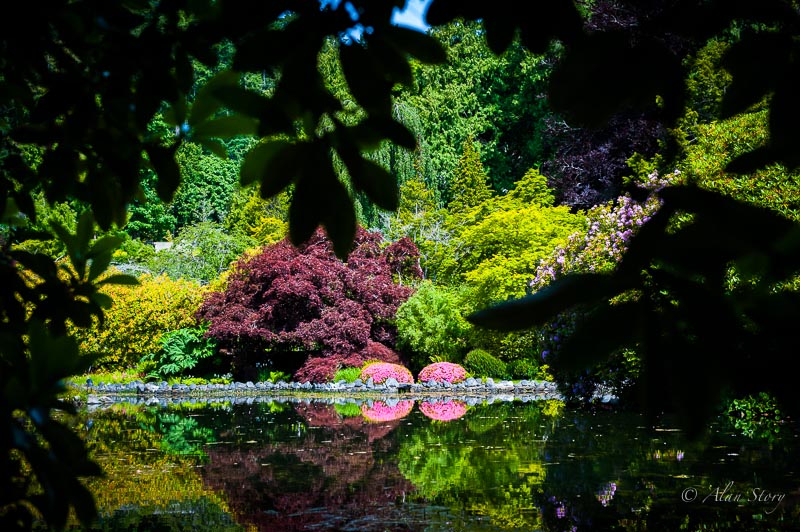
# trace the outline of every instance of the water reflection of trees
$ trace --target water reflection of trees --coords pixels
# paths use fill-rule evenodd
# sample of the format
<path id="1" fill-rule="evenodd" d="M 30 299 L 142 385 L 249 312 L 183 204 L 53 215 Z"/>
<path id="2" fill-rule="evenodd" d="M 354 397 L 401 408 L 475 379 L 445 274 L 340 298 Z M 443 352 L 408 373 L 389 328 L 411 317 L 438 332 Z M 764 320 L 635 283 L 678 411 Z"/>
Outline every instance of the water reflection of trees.
<path id="1" fill-rule="evenodd" d="M 670 531 L 682 529 L 718 531 L 750 530 L 758 531 L 799 530 L 788 524 L 800 522 L 800 510 L 796 503 L 786 505 L 771 515 L 765 513 L 770 507 L 763 504 L 718 504 L 712 500 L 701 502 L 716 486 L 722 488 L 729 482 L 735 482 L 737 492 L 749 494 L 759 486 L 786 493 L 797 489 L 797 439 L 785 439 L 781 443 L 768 446 L 726 431 L 723 423 L 715 423 L 703 439 L 688 440 L 683 433 L 665 426 L 659 427 L 642 426 L 642 417 L 618 412 L 571 412 L 561 418 L 558 430 L 552 432 L 545 448 L 548 475 L 541 504 L 545 530 L 595 529 L 610 530 L 631 528 L 652 531 Z M 687 502 L 682 499 L 687 488 L 696 488 L 699 499 Z"/>
<path id="2" fill-rule="evenodd" d="M 85 441 L 93 457 L 104 471 L 104 477 L 88 478 L 85 483 L 94 495 L 100 519 L 93 525 L 92 530 L 179 530 L 194 526 L 201 530 L 237 530 L 223 498 L 204 485 L 196 469 L 202 459 L 196 452 L 198 442 L 188 443 L 198 426 L 185 414 L 170 413 L 159 409 L 121 404 L 102 411 L 93 412 L 91 417 L 73 428 Z M 158 448 L 163 452 L 152 452 Z"/>
<path id="3" fill-rule="evenodd" d="M 202 471 L 206 486 L 223 493 L 240 522 L 252 524 L 263 530 L 299 531 L 313 525 L 317 530 L 335 529 L 345 523 L 367 518 L 360 528 L 368 531 L 370 522 L 382 530 L 393 530 L 391 522 L 397 522 L 397 530 L 406 529 L 400 511 L 393 508 L 394 500 L 401 500 L 413 487 L 399 472 L 393 462 L 382 458 L 396 451 L 396 440 L 387 436 L 398 427 L 399 421 L 380 423 L 367 423 L 360 417 L 342 417 L 332 405 L 320 403 L 296 403 L 291 414 L 302 421 L 293 437 L 213 446 L 208 450 L 209 462 Z"/>
<path id="4" fill-rule="evenodd" d="M 162 524 L 191 507 L 208 522 L 236 528 L 235 522 L 265 530 L 299 530 L 310 526 L 317 530 L 421 530 L 435 523 L 451 522 L 471 531 L 479 524 L 493 530 L 643 529 L 673 530 L 686 520 L 694 529 L 735 530 L 739 521 L 756 531 L 791 530 L 789 523 L 800 522 L 800 508 L 788 500 L 797 489 L 797 438 L 781 439 L 767 446 L 721 429 L 704 440 L 688 442 L 680 432 L 642 426 L 641 417 L 617 412 L 568 412 L 559 416 L 547 401 L 531 403 L 497 403 L 471 406 L 463 417 L 447 422 L 430 420 L 417 408 L 401 419 L 373 422 L 362 417 L 363 409 L 309 402 L 203 407 L 196 411 L 122 406 L 94 414 L 80 430 L 108 477 L 89 481 L 108 526 L 157 520 Z M 739 492 L 759 486 L 788 493 L 787 501 L 774 515 L 764 515 L 765 506 L 681 503 L 681 491 L 689 486 L 712 486 L 734 480 Z"/>
<path id="5" fill-rule="evenodd" d="M 399 469 L 415 486 L 414 497 L 489 518 L 496 526 L 534 530 L 541 525 L 537 502 L 547 475 L 542 463 L 544 442 L 552 424 L 542 413 L 542 404 L 515 405 L 506 403 L 476 406 L 462 419 L 448 423 L 432 422 L 420 430 L 415 430 L 403 438 L 398 458 Z"/>

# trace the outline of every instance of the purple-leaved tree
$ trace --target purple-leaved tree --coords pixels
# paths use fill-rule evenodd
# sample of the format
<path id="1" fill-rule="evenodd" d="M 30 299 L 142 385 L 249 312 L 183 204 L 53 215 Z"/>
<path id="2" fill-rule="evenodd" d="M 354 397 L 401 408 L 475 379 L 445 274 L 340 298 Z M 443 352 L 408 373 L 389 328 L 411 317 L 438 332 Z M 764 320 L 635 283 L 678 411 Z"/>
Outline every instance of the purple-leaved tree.
<path id="1" fill-rule="evenodd" d="M 300 382 L 323 382 L 331 379 L 338 368 L 350 366 L 359 368 L 367 359 L 396 363 L 401 362 L 395 350 L 396 330 L 393 322 L 396 310 L 411 294 L 413 288 L 395 283 L 392 276 L 398 269 L 394 259 L 399 254 L 409 260 L 414 251 L 405 241 L 381 249 L 382 235 L 358 228 L 353 248 L 346 263 L 337 258 L 325 233 L 320 229 L 303 245 L 295 247 L 287 240 L 266 247 L 257 255 L 240 260 L 235 266 L 224 292 L 211 292 L 197 312 L 197 318 L 210 322 L 208 334 L 219 341 L 222 352 L 230 356 L 235 379 L 254 379 L 260 369 L 289 372 Z M 403 268 L 406 281 L 415 269 Z"/>

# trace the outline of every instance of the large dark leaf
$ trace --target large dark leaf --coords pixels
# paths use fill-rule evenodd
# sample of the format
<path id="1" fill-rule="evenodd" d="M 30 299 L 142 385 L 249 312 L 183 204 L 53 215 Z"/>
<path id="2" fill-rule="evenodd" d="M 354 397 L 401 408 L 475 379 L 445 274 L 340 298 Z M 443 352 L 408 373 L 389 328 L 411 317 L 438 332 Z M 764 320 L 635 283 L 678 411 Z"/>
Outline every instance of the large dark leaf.
<path id="1" fill-rule="evenodd" d="M 733 173 L 744 174 L 752 173 L 773 163 L 778 159 L 778 152 L 770 146 L 762 146 L 742 154 L 736 157 L 725 166 L 725 171 Z"/>
<path id="2" fill-rule="evenodd" d="M 800 129 L 798 125 L 800 121 L 800 102 L 797 97 L 800 92 L 800 62 L 796 59 L 785 73 L 785 78 L 774 93 L 770 103 L 769 127 L 770 131 L 770 144 L 776 152 L 777 162 L 784 164 L 791 172 L 800 166 Z M 800 51 L 800 46 L 796 46 L 796 58 Z"/>
<path id="3" fill-rule="evenodd" d="M 723 58 L 721 66 L 730 72 L 733 79 L 723 97 L 720 113 L 722 118 L 730 117 L 745 110 L 775 90 L 781 79 L 788 70 L 794 45 L 790 37 L 778 34 L 763 33 L 758 35 L 749 34 L 731 46 Z"/>
<path id="4" fill-rule="evenodd" d="M 664 121 L 674 121 L 681 115 L 684 103 L 684 90 L 683 71 L 678 59 L 659 41 L 642 39 L 632 44 L 628 35 L 621 32 L 608 32 L 592 35 L 574 44 L 557 65 L 550 79 L 549 100 L 554 109 L 576 124 L 591 127 L 604 126 L 612 116 L 623 111 L 659 111 Z M 659 97 L 662 103 L 657 107 Z"/>
<path id="5" fill-rule="evenodd" d="M 260 27 L 256 31 L 250 32 L 238 43 L 234 63 L 234 69 L 245 71 L 271 71 L 277 67 L 285 67 L 302 56 L 307 57 L 319 50 L 327 37 L 340 35 L 352 26 L 353 22 L 346 9 L 320 10 L 318 5 L 311 3 L 300 4 L 292 2 L 287 4 L 285 11 L 297 16 L 283 17 L 279 14 L 279 22 L 271 27 Z"/>
<path id="6" fill-rule="evenodd" d="M 473 20 L 479 18 L 493 7 L 489 7 L 486 3 L 479 0 L 433 0 L 430 5 L 426 13 L 426 22 L 431 25 L 436 26 L 446 24 L 458 18 L 464 18 Z"/>
<path id="7" fill-rule="evenodd" d="M 510 13 L 501 11 L 501 15 L 497 17 L 497 12 L 493 12 L 483 19 L 487 44 L 492 52 L 499 55 L 506 51 L 516 37 L 517 21 L 514 17 L 508 16 Z"/>
<path id="8" fill-rule="evenodd" d="M 59 382 L 66 377 L 80 372 L 85 369 L 79 353 L 77 344 L 74 338 L 67 336 L 51 335 L 41 322 L 33 321 L 30 327 L 29 343 L 30 353 L 30 379 L 31 393 L 41 393 L 47 395 L 59 391 L 57 387 Z"/>
<path id="9" fill-rule="evenodd" d="M 417 31 L 405 28 L 393 26 L 389 26 L 385 30 L 384 38 L 400 50 L 427 64 L 442 64 L 446 62 L 447 58 L 447 54 L 439 42 L 435 38 Z"/>
<path id="10" fill-rule="evenodd" d="M 309 239 L 320 225 L 324 226 L 337 256 L 344 261 L 352 247 L 357 225 L 353 201 L 343 184 L 339 180 L 333 168 L 329 153 L 324 145 L 320 143 L 309 147 L 309 155 L 302 165 L 302 173 L 295 186 L 289 212 L 289 236 L 293 244 L 300 245 Z"/>
<path id="11" fill-rule="evenodd" d="M 343 46 L 340 53 L 342 69 L 352 94 L 365 109 L 374 111 L 386 115 L 391 104 L 390 91 L 392 83 L 384 78 L 380 72 L 376 72 L 373 63 L 373 59 L 365 48 L 359 45 Z"/>
<path id="12" fill-rule="evenodd" d="M 307 241 L 322 222 L 325 208 L 324 201 L 320 194 L 321 190 L 316 186 L 312 179 L 306 179 L 300 178 L 295 187 L 288 213 L 289 221 L 289 236 L 292 243 L 297 246 Z"/>
<path id="13" fill-rule="evenodd" d="M 564 342 L 560 350 L 559 368 L 569 371 L 585 370 L 608 359 L 610 355 L 620 348 L 634 346 L 642 337 L 642 326 L 640 322 L 644 311 L 643 305 L 637 302 L 629 302 L 614 304 L 604 302 L 595 308 L 590 314 L 580 321 L 575 329 Z"/>
<path id="14" fill-rule="evenodd" d="M 392 211 L 397 209 L 399 202 L 399 189 L 396 178 L 385 169 L 373 161 L 359 157 L 345 160 L 353 183 L 357 189 L 365 192 L 371 201 L 381 208 Z"/>
<path id="15" fill-rule="evenodd" d="M 325 228 L 326 232 L 332 243 L 335 254 L 342 260 L 346 260 L 352 248 L 356 232 L 357 224 L 353 201 L 344 186 L 338 180 L 327 189 L 328 199 L 327 208 L 322 222 Z"/>
<path id="16" fill-rule="evenodd" d="M 189 126 L 195 127 L 214 115 L 222 107 L 222 102 L 217 98 L 216 93 L 221 87 L 233 87 L 237 86 L 239 82 L 240 74 L 234 71 L 228 70 L 219 73 L 206 83 L 198 93 L 191 107 L 188 119 Z"/>
<path id="17" fill-rule="evenodd" d="M 416 149 L 416 137 L 402 124 L 389 117 L 377 116 L 379 117 L 368 117 L 356 126 L 348 127 L 342 132 L 342 136 L 355 144 L 363 150 L 370 150 L 378 148 L 383 140 L 388 140 L 401 147 L 411 150 Z"/>
<path id="18" fill-rule="evenodd" d="M 552 0 L 537 3 L 534 9 L 530 9 L 522 13 L 511 10 L 506 12 L 506 16 L 515 16 L 521 32 L 521 41 L 532 53 L 539 54 L 546 53 L 553 40 L 559 40 L 566 44 L 574 42 L 581 38 L 583 30 L 583 20 L 576 8 L 575 2 L 568 0 Z"/>
<path id="19" fill-rule="evenodd" d="M 374 71 L 379 73 L 388 82 L 392 84 L 397 83 L 410 87 L 413 83 L 413 74 L 408 59 L 404 54 L 402 50 L 398 49 L 381 37 L 380 39 L 370 39 L 369 45 L 367 49 L 370 59 L 370 63 Z"/>
<path id="20" fill-rule="evenodd" d="M 88 274 L 87 281 L 93 281 L 105 272 L 111 262 L 112 256 L 111 252 L 95 255 L 91 260 Z"/>
<path id="21" fill-rule="evenodd" d="M 199 141 L 199 144 L 218 157 L 222 159 L 228 159 L 228 155 L 226 146 L 220 141 L 215 139 L 209 138 L 202 139 L 195 139 Z"/>
<path id="22" fill-rule="evenodd" d="M 135 286 L 139 285 L 139 281 L 135 276 L 124 274 L 114 274 L 109 276 L 98 281 L 97 285 L 110 284 L 118 284 L 131 286 Z"/>
<path id="23" fill-rule="evenodd" d="M 156 188 L 157 193 L 160 199 L 166 203 L 171 201 L 175 191 L 180 183 L 181 178 L 179 167 L 174 157 L 177 149 L 177 145 L 166 147 L 152 144 L 147 147 L 147 152 L 150 162 L 158 177 Z"/>
<path id="24" fill-rule="evenodd" d="M 57 273 L 56 265 L 50 256 L 40 253 L 33 253 L 23 250 L 15 250 L 11 252 L 11 256 L 22 265 L 44 279 L 56 278 Z"/>
<path id="25" fill-rule="evenodd" d="M 193 136 L 203 139 L 208 138 L 221 138 L 225 139 L 237 136 L 254 135 L 257 130 L 257 123 L 255 119 L 240 115 L 233 115 L 231 116 L 223 116 L 216 118 L 207 120 L 197 125 L 193 130 Z"/>
<path id="26" fill-rule="evenodd" d="M 262 95 L 237 86 L 222 86 L 214 89 L 214 95 L 230 109 L 234 111 L 258 120 L 259 124 L 257 135 L 262 136 L 272 135 L 278 133 L 289 133 L 293 132 L 292 116 L 297 114 L 291 112 L 274 99 L 269 99 Z"/>
<path id="27" fill-rule="evenodd" d="M 503 331 L 521 330 L 546 323 L 562 312 L 580 304 L 590 304 L 613 297 L 631 286 L 626 286 L 618 279 L 608 275 L 585 273 L 587 274 L 571 274 L 555 281 L 532 295 L 500 303 L 467 316 L 467 320 L 476 325 Z"/>
<path id="28" fill-rule="evenodd" d="M 303 146 L 286 141 L 270 141 L 259 144 L 248 152 L 241 167 L 240 178 L 243 185 L 255 182 L 261 182 L 261 197 L 266 198 L 274 196 L 283 190 L 297 177 L 304 162 L 302 158 L 304 153 Z"/>

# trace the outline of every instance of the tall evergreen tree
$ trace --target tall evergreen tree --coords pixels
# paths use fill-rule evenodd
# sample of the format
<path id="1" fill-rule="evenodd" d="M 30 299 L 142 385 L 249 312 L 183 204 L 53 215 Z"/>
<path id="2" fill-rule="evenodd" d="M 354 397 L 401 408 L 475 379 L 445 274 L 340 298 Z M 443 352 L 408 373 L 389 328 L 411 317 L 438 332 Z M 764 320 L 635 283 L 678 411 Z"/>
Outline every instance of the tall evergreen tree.
<path id="1" fill-rule="evenodd" d="M 473 138 L 470 135 L 463 145 L 463 153 L 455 170 L 449 190 L 449 198 L 448 207 L 451 212 L 457 212 L 474 207 L 484 202 L 492 196 L 492 190 L 488 183 L 488 178 L 486 174 Z"/>
<path id="2" fill-rule="evenodd" d="M 412 129 L 419 136 L 424 180 L 439 195 L 446 194 L 449 178 L 460 156 L 460 146 L 470 134 L 481 143 L 483 159 L 490 171 L 490 184 L 495 191 L 511 188 L 514 180 L 529 168 L 539 166 L 547 157 L 542 133 L 545 127 L 544 118 L 548 115 L 545 94 L 548 76 L 553 63 L 545 54 L 533 54 L 518 41 L 513 41 L 503 54 L 494 54 L 487 43 L 484 30 L 478 22 L 460 20 L 431 28 L 430 33 L 442 46 L 448 57 L 447 63 L 434 68 L 414 63 L 414 85 L 400 92 L 397 99 L 414 110 L 415 121 Z"/>

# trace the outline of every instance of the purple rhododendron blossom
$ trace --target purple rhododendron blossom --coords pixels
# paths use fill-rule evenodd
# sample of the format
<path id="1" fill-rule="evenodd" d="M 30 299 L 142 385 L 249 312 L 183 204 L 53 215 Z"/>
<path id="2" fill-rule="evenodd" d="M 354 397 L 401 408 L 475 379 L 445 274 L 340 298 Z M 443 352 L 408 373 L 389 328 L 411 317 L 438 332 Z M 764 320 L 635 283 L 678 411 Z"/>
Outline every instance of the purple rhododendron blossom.
<path id="1" fill-rule="evenodd" d="M 646 200 L 640 202 L 627 195 L 619 197 L 616 201 L 596 206 L 587 212 L 587 226 L 584 232 L 576 232 L 569 236 L 565 244 L 555 249 L 551 255 L 538 263 L 534 276 L 529 285 L 533 291 L 539 290 L 561 276 L 571 272 L 601 272 L 610 270 L 619 263 L 627 249 L 631 239 L 642 225 L 650 219 L 660 207 L 662 203 L 656 193 L 665 187 L 678 181 L 681 173 L 677 170 L 662 177 L 656 172 L 651 173 L 640 187 L 650 192 Z"/>

